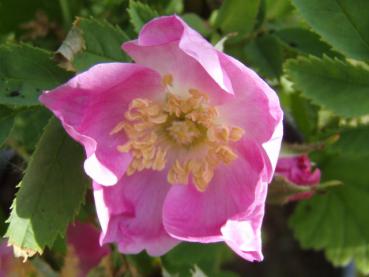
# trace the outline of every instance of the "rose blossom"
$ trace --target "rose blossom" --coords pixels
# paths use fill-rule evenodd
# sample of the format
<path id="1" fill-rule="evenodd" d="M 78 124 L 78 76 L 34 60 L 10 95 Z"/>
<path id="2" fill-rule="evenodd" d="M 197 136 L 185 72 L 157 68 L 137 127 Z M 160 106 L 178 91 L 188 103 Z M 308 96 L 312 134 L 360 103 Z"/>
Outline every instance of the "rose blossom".
<path id="1" fill-rule="evenodd" d="M 66 131 L 85 147 L 87 159 L 84 164 L 85 171 L 92 178 L 96 207 L 102 230 L 101 243 L 116 242 L 123 253 L 137 253 L 145 249 L 150 255 L 163 255 L 180 241 L 189 241 L 206 243 L 224 241 L 239 255 L 250 261 L 261 260 L 261 230 L 267 186 L 271 180 L 279 152 L 282 134 L 282 113 L 276 93 L 254 72 L 233 58 L 217 50 L 177 16 L 167 16 L 154 19 L 143 27 L 137 40 L 124 43 L 122 47 L 137 63 L 111 63 L 99 64 L 78 75 L 65 84 L 51 91 L 46 92 L 39 98 L 61 121 Z"/>
<path id="2" fill-rule="evenodd" d="M 110 249 L 106 245 L 101 247 L 99 244 L 99 235 L 100 233 L 92 224 L 79 222 L 76 222 L 68 226 L 67 235 L 67 239 L 68 245 L 72 246 L 75 254 L 78 259 L 79 276 L 87 276 L 88 272 L 99 264 L 102 258 L 110 253 Z"/>
<path id="3" fill-rule="evenodd" d="M 320 179 L 321 173 L 318 168 L 312 171 L 311 164 L 310 160 L 307 155 L 299 155 L 301 156 L 283 157 L 279 158 L 277 163 L 276 170 L 276 175 L 280 175 L 286 178 L 290 182 L 300 187 L 314 187 L 320 183 Z M 306 191 L 297 193 L 288 197 L 288 201 L 295 201 L 310 198 L 314 193 L 314 191 Z"/>

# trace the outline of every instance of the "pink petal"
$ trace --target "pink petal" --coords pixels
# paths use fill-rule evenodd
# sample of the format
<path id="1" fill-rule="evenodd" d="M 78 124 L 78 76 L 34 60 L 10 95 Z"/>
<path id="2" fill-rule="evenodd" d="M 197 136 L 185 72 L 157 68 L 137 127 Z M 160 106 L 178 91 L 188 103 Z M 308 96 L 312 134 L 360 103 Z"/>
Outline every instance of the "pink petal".
<path id="1" fill-rule="evenodd" d="M 321 176 L 321 171 L 317 168 L 313 171 L 312 170 L 310 159 L 307 155 L 299 155 L 301 156 L 281 157 L 279 159 L 276 168 L 276 174 L 284 176 L 288 181 L 298 186 L 308 186 L 313 187 L 319 184 Z M 312 189 L 312 191 L 296 193 L 288 198 L 288 201 L 296 201 L 300 200 L 307 199 L 313 196 L 315 192 Z"/>
<path id="2" fill-rule="evenodd" d="M 254 210 L 259 205 L 264 206 L 266 183 L 261 181 L 263 173 L 263 159 L 259 148 L 256 144 L 249 140 L 243 140 L 239 147 L 239 151 L 240 157 L 228 166 L 220 166 L 216 171 L 213 179 L 205 192 L 199 192 L 192 184 L 185 186 L 176 185 L 170 190 L 164 203 L 163 216 L 164 225 L 169 234 L 176 238 L 183 240 L 208 243 L 224 240 L 221 229 L 229 219 L 242 215 L 244 220 L 254 220 Z"/>
<path id="3" fill-rule="evenodd" d="M 306 186 L 311 185 L 317 184 L 320 182 L 321 172 L 317 167 L 314 171 L 312 171 L 310 159 L 307 155 L 299 155 L 301 156 L 283 157 L 279 158 L 277 164 L 276 173 L 285 176 L 289 181 L 298 185 Z"/>
<path id="4" fill-rule="evenodd" d="M 245 132 L 245 137 L 254 140 L 263 147 L 263 154 L 266 164 L 266 181 L 270 182 L 272 178 L 279 154 L 281 142 L 283 134 L 283 127 L 282 123 L 283 115 L 277 94 L 253 71 L 242 64 L 233 58 L 223 53 L 218 52 L 219 58 L 222 66 L 225 72 L 230 78 L 234 92 L 235 97 L 220 108 L 222 115 L 226 116 L 228 122 L 244 128 Z"/>
<path id="5" fill-rule="evenodd" d="M 155 256 L 162 255 L 168 251 L 178 243 L 178 241 L 170 237 L 164 229 L 162 222 L 162 208 L 164 200 L 170 187 L 167 183 L 165 173 L 155 171 L 147 170 L 128 177 L 121 178 L 117 185 L 110 187 L 105 187 L 94 184 L 94 190 L 95 202 L 99 219 L 103 230 L 102 243 L 113 242 L 118 243 L 121 253 L 134 254 L 145 250 L 151 255 Z"/>
<path id="6" fill-rule="evenodd" d="M 7 245 L 7 240 L 1 240 L 0 243 L 0 277 L 6 277 L 12 270 L 12 263 L 15 258 L 14 257 L 12 247 L 8 246 Z"/>
<path id="7" fill-rule="evenodd" d="M 173 74 L 174 90 L 181 92 L 186 91 L 191 88 L 195 88 L 199 90 L 213 95 L 216 102 L 221 102 L 234 93 L 227 74 L 224 74 L 215 48 L 177 16 L 164 16 L 153 20 L 146 24 L 141 31 L 137 40 L 124 43 L 122 47 L 137 63 L 145 65 L 156 70 L 162 74 Z"/>
<path id="8" fill-rule="evenodd" d="M 114 135 L 110 135 L 111 130 L 122 120 L 129 103 L 134 98 L 156 95 L 163 91 L 160 75 L 152 70 L 136 64 L 110 63 L 97 65 L 78 75 L 65 84 L 51 91 L 44 92 L 40 97 L 40 101 L 50 109 L 60 120 L 68 133 L 85 147 L 87 158 L 84 165 L 86 173 L 98 183 L 104 185 L 114 185 L 124 173 L 131 160 L 130 155 L 118 152 L 116 147 L 126 141 L 124 132 Z"/>
<path id="9" fill-rule="evenodd" d="M 156 18 L 144 26 L 137 40 L 125 43 L 122 48 L 139 63 L 146 65 L 159 71 L 162 75 L 170 73 L 174 75 L 174 90 L 178 91 L 196 88 L 209 94 L 214 104 L 221 105 L 220 110 L 227 119 L 226 121 L 244 128 L 247 137 L 256 141 L 263 145 L 267 172 L 266 180 L 271 181 L 279 152 L 282 135 L 282 120 L 283 114 L 276 93 L 253 71 L 231 57 L 217 50 L 177 16 L 169 16 Z"/>
<path id="10" fill-rule="evenodd" d="M 262 144 L 264 161 L 266 162 L 266 178 L 265 180 L 269 183 L 271 182 L 273 177 L 280 152 L 281 145 L 283 134 L 283 126 L 282 119 L 281 119 L 273 133 L 272 137 L 267 141 Z"/>
<path id="11" fill-rule="evenodd" d="M 242 215 L 240 214 L 227 221 L 227 223 L 220 229 L 224 240 L 229 247 L 244 259 L 251 261 L 263 261 L 261 234 L 261 229 L 264 213 L 264 205 L 267 192 L 267 183 L 261 183 L 260 186 L 263 190 L 259 192 L 257 201 L 256 202 L 257 204 L 251 213 Z"/>
<path id="12" fill-rule="evenodd" d="M 67 237 L 68 244 L 72 245 L 78 258 L 79 262 L 78 264 L 81 270 L 81 276 L 87 276 L 88 272 L 99 264 L 102 258 L 110 253 L 110 250 L 108 246 L 99 246 L 99 236 L 100 232 L 92 224 L 77 222 L 68 226 Z"/>

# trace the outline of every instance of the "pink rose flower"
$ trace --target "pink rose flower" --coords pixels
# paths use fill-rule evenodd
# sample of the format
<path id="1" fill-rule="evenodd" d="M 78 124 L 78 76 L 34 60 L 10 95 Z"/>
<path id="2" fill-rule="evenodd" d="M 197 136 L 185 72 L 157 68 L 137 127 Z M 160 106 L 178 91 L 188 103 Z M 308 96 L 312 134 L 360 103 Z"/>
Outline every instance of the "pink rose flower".
<path id="1" fill-rule="evenodd" d="M 99 239 L 100 231 L 96 229 L 93 225 L 87 223 L 75 222 L 68 227 L 67 234 L 67 240 L 68 244 L 72 246 L 76 255 L 78 259 L 78 267 L 80 271 L 80 276 L 87 276 L 88 272 L 99 264 L 102 258 L 110 253 L 110 250 L 108 246 L 100 246 Z"/>
<path id="2" fill-rule="evenodd" d="M 0 240 L 0 277 L 4 277 L 8 276 L 8 273 L 11 272 L 12 264 L 14 259 L 15 259 L 13 255 L 12 247 L 8 247 L 7 245 L 7 241 L 6 240 L 2 240 L 1 242 Z"/>
<path id="3" fill-rule="evenodd" d="M 87 159 L 84 164 L 85 171 L 93 180 L 95 203 L 102 230 L 101 243 L 116 242 L 122 253 L 137 253 L 145 249 L 150 255 L 162 255 L 181 241 L 208 243 L 224 241 L 239 255 L 250 261 L 262 260 L 261 245 L 261 228 L 268 183 L 272 178 L 280 148 L 282 133 L 282 113 L 277 95 L 256 73 L 231 57 L 217 50 L 177 16 L 168 16 L 155 19 L 144 26 L 137 39 L 123 44 L 123 48 L 137 63 L 109 63 L 99 64 L 78 75 L 65 84 L 51 91 L 46 92 L 39 98 L 61 121 L 67 132 L 85 147 Z"/>
<path id="4" fill-rule="evenodd" d="M 317 167 L 313 172 L 311 167 L 311 163 L 307 155 L 301 155 L 299 156 L 287 157 L 279 158 L 277 163 L 276 170 L 276 175 L 281 175 L 285 177 L 288 181 L 296 185 L 306 187 L 314 187 L 320 183 L 321 172 Z M 314 193 L 314 191 L 309 191 L 305 192 L 300 192 L 288 197 L 288 201 L 295 201 L 310 198 Z"/>

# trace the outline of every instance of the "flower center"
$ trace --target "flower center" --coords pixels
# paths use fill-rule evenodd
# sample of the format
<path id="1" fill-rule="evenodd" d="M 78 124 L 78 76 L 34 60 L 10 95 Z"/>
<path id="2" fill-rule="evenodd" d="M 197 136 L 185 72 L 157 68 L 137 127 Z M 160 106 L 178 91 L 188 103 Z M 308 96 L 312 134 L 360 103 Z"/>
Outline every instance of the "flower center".
<path id="1" fill-rule="evenodd" d="M 214 174 L 214 170 L 222 163 L 229 164 L 238 157 L 229 144 L 242 138 L 244 130 L 238 127 L 229 127 L 218 123 L 219 117 L 217 109 L 209 103 L 208 96 L 194 89 L 190 89 L 186 98 L 181 98 L 169 92 L 162 104 L 148 99 L 137 98 L 132 100 L 127 111 L 124 116 L 126 118 L 111 131 L 111 135 L 124 131 L 128 139 L 126 144 L 118 146 L 118 151 L 130 153 L 133 158 L 126 172 L 127 175 L 147 169 L 162 171 L 168 166 L 167 181 L 172 184 L 188 184 L 189 178 L 192 177 L 192 181 L 199 191 L 205 191 Z"/>
<path id="2" fill-rule="evenodd" d="M 185 145 L 189 145 L 193 143 L 197 139 L 201 136 L 201 132 L 194 122 L 190 121 L 192 120 L 187 120 L 180 121 L 182 120 L 176 120 L 172 121 L 170 126 L 167 129 L 168 132 L 172 139 L 180 144 Z"/>

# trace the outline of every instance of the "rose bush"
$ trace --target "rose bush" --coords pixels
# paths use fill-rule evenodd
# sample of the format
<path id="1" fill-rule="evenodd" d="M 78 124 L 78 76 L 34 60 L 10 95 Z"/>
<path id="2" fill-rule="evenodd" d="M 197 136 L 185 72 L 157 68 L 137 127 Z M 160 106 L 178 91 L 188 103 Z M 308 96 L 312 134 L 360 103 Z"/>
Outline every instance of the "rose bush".
<path id="1" fill-rule="evenodd" d="M 154 19 L 143 27 L 137 40 L 124 43 L 122 47 L 136 63 L 105 63 L 96 65 L 57 88 L 41 94 L 40 101 L 59 118 L 68 134 L 83 145 L 87 156 L 84 166 L 86 173 L 92 178 L 96 207 L 102 230 L 101 243 L 115 242 L 122 253 L 137 253 L 145 249 L 150 255 L 162 255 L 181 241 L 208 243 L 223 241 L 242 257 L 251 261 L 262 259 L 261 246 L 261 227 L 268 184 L 271 180 L 279 152 L 282 135 L 282 113 L 277 95 L 256 73 L 231 57 L 217 50 L 177 16 L 167 16 Z"/>

